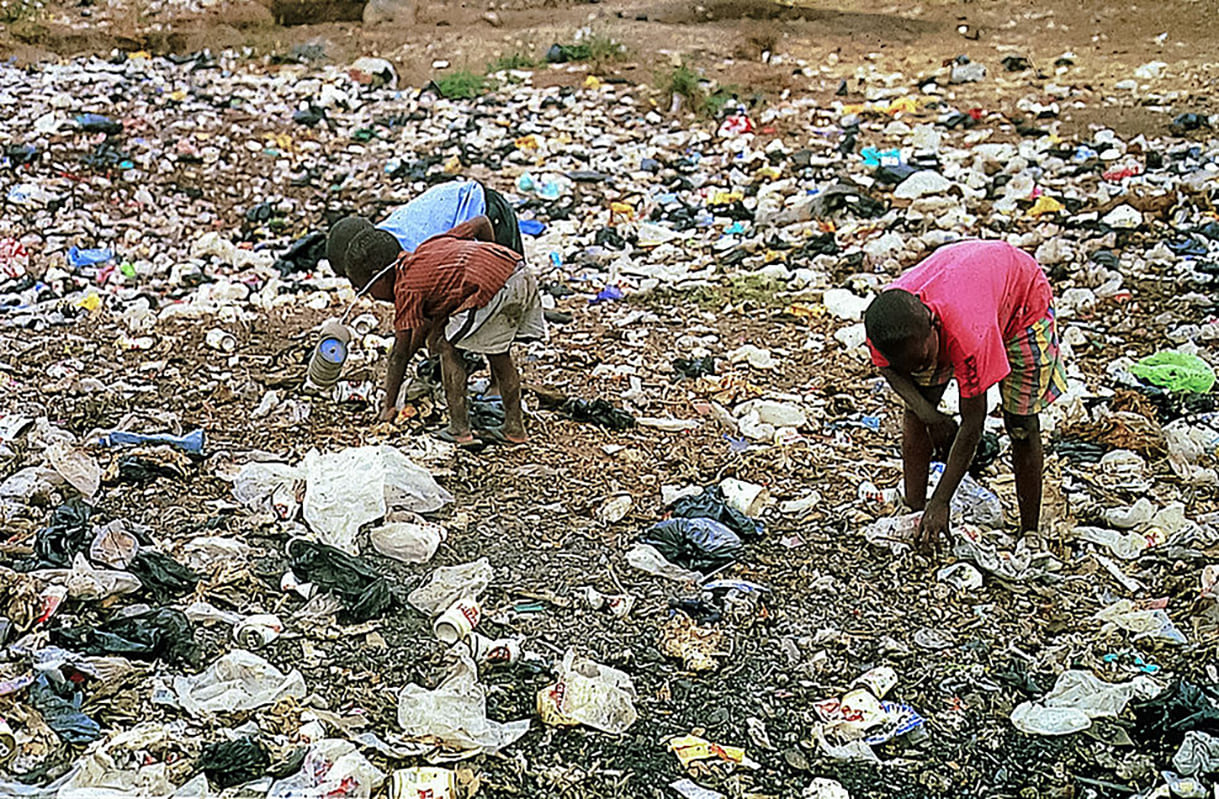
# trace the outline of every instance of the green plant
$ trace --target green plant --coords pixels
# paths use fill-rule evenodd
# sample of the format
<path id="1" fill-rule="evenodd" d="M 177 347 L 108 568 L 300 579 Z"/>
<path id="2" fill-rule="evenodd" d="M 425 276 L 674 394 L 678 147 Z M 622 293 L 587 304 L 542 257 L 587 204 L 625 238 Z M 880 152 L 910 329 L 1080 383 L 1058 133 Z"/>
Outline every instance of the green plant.
<path id="1" fill-rule="evenodd" d="M 728 85 L 719 87 L 705 99 L 703 109 L 707 115 L 713 118 L 717 118 L 725 105 L 729 103 L 737 100 L 740 93 L 739 87 L 732 85 Z"/>
<path id="2" fill-rule="evenodd" d="M 0 0 L 0 22 L 7 25 L 34 20 L 37 17 L 41 16 L 44 4 L 38 0 Z"/>
<path id="3" fill-rule="evenodd" d="M 586 60 L 598 65 L 602 65 L 624 60 L 628 54 L 625 46 L 606 35 L 596 33 L 592 33 L 583 38 L 581 43 L 587 50 L 588 54 Z"/>
<path id="4" fill-rule="evenodd" d="M 503 71 L 518 69 L 530 69 L 536 66 L 536 62 L 529 56 L 520 52 L 512 52 L 514 53 L 504 55 L 487 64 L 486 71 L 488 74 L 492 74 Z"/>
<path id="5" fill-rule="evenodd" d="M 441 95 L 448 99 L 471 99 L 479 96 L 492 88 L 493 82 L 485 77 L 464 69 L 442 76 L 434 81 Z"/>
<path id="6" fill-rule="evenodd" d="M 710 310 L 722 307 L 726 304 L 737 305 L 747 303 L 754 307 L 775 308 L 785 306 L 789 301 L 791 295 L 784 295 L 784 285 L 774 278 L 757 274 L 735 275 L 725 282 L 685 289 L 660 288 L 642 295 L 633 295 L 633 300 L 648 308 L 670 308 L 677 304 L 691 305 L 704 310 Z"/>
<path id="7" fill-rule="evenodd" d="M 693 111 L 701 110 L 704 98 L 699 76 L 684 63 L 671 71 L 667 77 L 663 77 L 661 81 L 662 87 L 671 94 L 685 98 L 688 107 Z"/>

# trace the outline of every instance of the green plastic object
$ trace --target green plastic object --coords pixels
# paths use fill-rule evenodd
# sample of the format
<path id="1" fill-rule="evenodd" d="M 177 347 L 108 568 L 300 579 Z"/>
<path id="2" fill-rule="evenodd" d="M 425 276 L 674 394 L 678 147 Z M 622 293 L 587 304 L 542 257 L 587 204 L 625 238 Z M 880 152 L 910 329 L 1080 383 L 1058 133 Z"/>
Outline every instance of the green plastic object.
<path id="1" fill-rule="evenodd" d="M 1205 361 L 1194 355 L 1170 351 L 1165 351 L 1143 358 L 1131 368 L 1131 373 L 1137 377 L 1174 393 L 1208 393 L 1216 382 L 1215 372 Z"/>

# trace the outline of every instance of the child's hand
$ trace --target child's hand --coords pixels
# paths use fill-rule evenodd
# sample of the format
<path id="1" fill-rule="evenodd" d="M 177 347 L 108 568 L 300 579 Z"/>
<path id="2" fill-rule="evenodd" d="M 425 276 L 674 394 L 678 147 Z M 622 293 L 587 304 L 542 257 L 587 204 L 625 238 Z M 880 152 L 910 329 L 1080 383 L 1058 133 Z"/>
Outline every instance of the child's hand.
<path id="1" fill-rule="evenodd" d="M 916 544 L 919 550 L 925 554 L 936 554 L 943 538 L 948 533 L 949 521 L 949 507 L 947 503 L 937 501 L 933 498 L 927 505 L 922 516 L 916 540 Z"/>

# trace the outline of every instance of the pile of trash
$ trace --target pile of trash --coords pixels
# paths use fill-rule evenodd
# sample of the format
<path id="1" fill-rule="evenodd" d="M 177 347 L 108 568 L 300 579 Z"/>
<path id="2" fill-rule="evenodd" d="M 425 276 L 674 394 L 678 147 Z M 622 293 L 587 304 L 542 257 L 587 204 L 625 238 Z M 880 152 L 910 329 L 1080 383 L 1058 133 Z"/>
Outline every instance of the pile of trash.
<path id="1" fill-rule="evenodd" d="M 0 100 L 9 112 L 7 212 L 0 224 L 0 520 L 0 794 L 22 796 L 326 797 L 524 795 L 770 796 L 965 795 L 1208 795 L 1219 772 L 1219 665 L 1206 655 L 1219 626 L 1219 418 L 1214 387 L 1219 335 L 1219 140 L 1207 124 L 1127 138 L 1102 127 L 1075 141 L 1057 129 L 1057 104 L 1087 101 L 1082 89 L 1048 82 L 1006 109 L 956 108 L 949 85 L 988 79 L 985 66 L 957 58 L 937 81 L 826 102 L 794 94 L 760 107 L 730 102 L 712 119 L 666 117 L 642 88 L 591 79 L 579 88 L 533 88 L 529 75 L 473 101 L 377 79 L 383 65 L 293 65 L 274 71 L 229 52 L 181 59 L 139 55 L 0 68 Z M 954 504 L 950 547 L 934 562 L 913 546 L 920 518 L 902 500 L 899 403 L 868 363 L 861 314 L 886 282 L 938 246 L 967 237 L 1002 238 L 1036 255 L 1052 281 L 1070 385 L 1041 419 L 1048 446 L 1042 531 L 1018 536 L 1007 438 L 998 415 Z M 357 299 L 323 257 L 327 225 L 352 211 L 376 217 L 435 183 L 477 173 L 513 203 L 554 325 L 550 340 L 520 348 L 531 444 L 466 453 L 427 435 L 444 414 L 433 362 L 413 369 L 397 423 L 375 427 L 381 365 L 393 342 L 387 309 L 362 298 L 342 379 L 328 392 L 303 391 L 313 334 Z M 472 363 L 473 415 L 496 413 L 480 363 Z"/>

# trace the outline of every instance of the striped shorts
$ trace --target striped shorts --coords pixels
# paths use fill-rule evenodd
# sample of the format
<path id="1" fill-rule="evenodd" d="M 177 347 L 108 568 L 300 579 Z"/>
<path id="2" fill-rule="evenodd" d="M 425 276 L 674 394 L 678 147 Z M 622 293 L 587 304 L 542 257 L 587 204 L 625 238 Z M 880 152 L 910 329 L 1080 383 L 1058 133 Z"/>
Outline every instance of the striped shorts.
<path id="1" fill-rule="evenodd" d="M 1055 310 L 1050 308 L 1047 315 L 1005 343 L 1006 351 L 1011 371 L 999 384 L 1003 410 L 1010 415 L 1025 416 L 1039 413 L 1062 395 L 1067 386 L 1065 367 L 1062 360 L 1057 332 Z M 913 376 L 915 383 L 926 386 L 944 386 L 953 376 L 951 365 L 939 365 Z"/>

